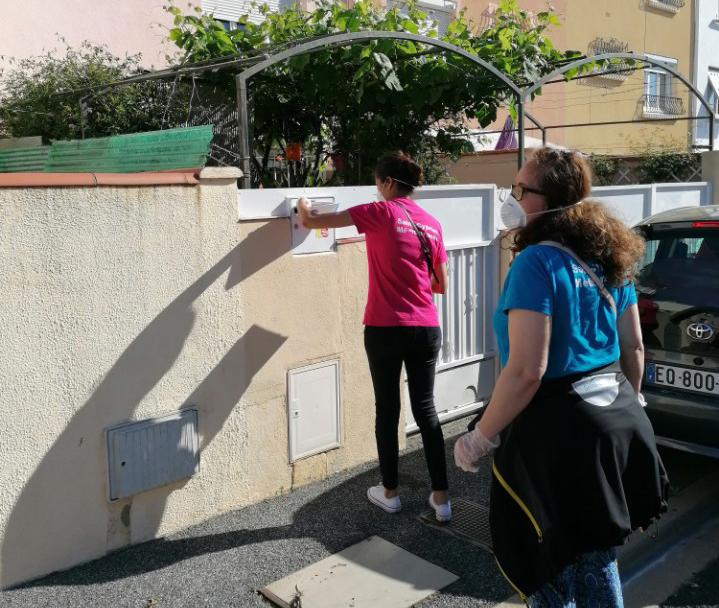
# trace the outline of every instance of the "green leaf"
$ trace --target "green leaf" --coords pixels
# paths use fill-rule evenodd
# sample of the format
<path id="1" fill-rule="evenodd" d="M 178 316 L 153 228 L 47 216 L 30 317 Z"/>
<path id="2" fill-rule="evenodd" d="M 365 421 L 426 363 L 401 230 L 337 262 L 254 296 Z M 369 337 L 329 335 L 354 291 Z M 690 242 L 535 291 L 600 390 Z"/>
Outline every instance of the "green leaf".
<path id="1" fill-rule="evenodd" d="M 379 52 L 375 52 L 373 56 L 374 59 L 382 71 L 383 75 L 387 72 L 393 69 L 393 65 L 391 61 L 387 55 L 383 53 Z"/>
<path id="2" fill-rule="evenodd" d="M 579 70 L 577 67 L 576 67 L 569 70 L 564 74 L 565 80 L 569 81 L 577 75 Z"/>
<path id="3" fill-rule="evenodd" d="M 385 84 L 389 90 L 402 91 L 403 89 L 399 80 L 394 72 L 390 72 L 385 78 Z"/>
<path id="4" fill-rule="evenodd" d="M 360 67 L 355 73 L 353 77 L 353 81 L 359 81 L 370 71 L 371 67 L 371 63 L 363 63 Z"/>
<path id="5" fill-rule="evenodd" d="M 401 22 L 402 27 L 409 32 L 415 34 L 419 34 L 419 30 L 417 26 L 414 22 L 409 19 L 406 19 Z"/>
<path id="6" fill-rule="evenodd" d="M 306 66 L 310 63 L 310 56 L 307 54 L 303 54 L 291 58 L 290 61 L 291 65 L 299 71 L 303 71 Z"/>

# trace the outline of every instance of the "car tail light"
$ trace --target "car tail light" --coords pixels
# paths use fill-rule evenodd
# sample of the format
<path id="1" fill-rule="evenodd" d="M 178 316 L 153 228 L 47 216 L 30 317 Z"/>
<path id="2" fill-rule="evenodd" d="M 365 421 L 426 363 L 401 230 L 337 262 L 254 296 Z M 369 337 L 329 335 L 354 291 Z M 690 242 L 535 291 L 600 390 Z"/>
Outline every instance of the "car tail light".
<path id="1" fill-rule="evenodd" d="M 719 228 L 719 221 L 694 221 L 696 222 L 692 222 L 692 227 L 708 227 Z"/>
<path id="2" fill-rule="evenodd" d="M 657 323 L 656 316 L 659 309 L 659 305 L 651 299 L 644 296 L 640 296 L 637 302 L 640 318 L 640 323 L 643 325 L 656 325 Z"/>

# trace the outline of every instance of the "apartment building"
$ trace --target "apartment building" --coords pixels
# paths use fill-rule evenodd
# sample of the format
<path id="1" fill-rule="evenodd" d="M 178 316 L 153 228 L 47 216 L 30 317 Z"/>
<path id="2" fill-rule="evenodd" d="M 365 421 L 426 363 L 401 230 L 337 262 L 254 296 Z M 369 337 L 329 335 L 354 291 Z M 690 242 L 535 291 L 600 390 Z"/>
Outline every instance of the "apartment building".
<path id="1" fill-rule="evenodd" d="M 11 59 L 23 59 L 56 51 L 62 52 L 66 45 L 77 49 L 86 40 L 94 44 L 104 44 L 116 56 L 141 53 L 144 66 L 148 68 L 160 68 L 166 65 L 166 55 L 175 52 L 174 45 L 167 41 L 168 30 L 172 25 L 172 18 L 163 8 L 164 0 L 124 0 L 117 2 L 105 0 L 4 0 L 2 4 L 3 15 L 0 24 L 0 70 L 12 68 Z"/>
<path id="2" fill-rule="evenodd" d="M 565 125 L 586 125 L 563 128 L 563 144 L 590 152 L 614 154 L 629 154 L 640 151 L 648 145 L 686 147 L 690 142 L 693 127 L 690 118 L 693 104 L 689 89 L 662 66 L 670 67 L 689 78 L 692 72 L 692 3 L 684 0 L 646 0 L 636 3 L 619 0 L 606 0 L 602 2 L 572 2 L 567 4 L 564 25 L 567 47 L 577 49 L 588 55 L 610 52 L 629 52 L 648 55 L 657 63 L 629 73 L 610 68 L 601 70 L 592 77 L 547 87 L 542 98 L 533 104 L 536 111 L 545 106 L 561 106 L 565 114 Z"/>
<path id="3" fill-rule="evenodd" d="M 694 69 L 692 75 L 693 83 L 712 105 L 712 113 L 715 117 L 719 117 L 719 3 L 715 0 L 696 0 L 694 15 L 694 38 L 693 53 Z M 693 114 L 703 120 L 695 121 L 692 142 L 695 147 L 709 145 L 709 136 L 708 113 L 697 99 L 692 99 Z M 715 126 L 714 135 L 714 144 L 715 150 L 719 145 L 719 135 Z"/>
<path id="4" fill-rule="evenodd" d="M 270 11 L 279 11 L 294 5 L 300 10 L 310 11 L 316 9 L 316 2 L 312 0 L 255 0 L 254 5 L 252 0 L 201 0 L 200 6 L 205 13 L 211 13 L 229 29 L 238 28 L 238 17 L 248 15 L 250 21 L 257 23 L 261 22 L 264 18 L 259 8 L 261 4 L 267 4 Z M 440 34 L 444 33 L 448 25 L 456 15 L 461 3 L 456 0 L 419 0 L 418 6 L 428 13 L 428 29 L 433 21 L 437 21 Z M 404 11 L 405 0 L 373 0 L 374 5 L 389 8 L 399 8 Z M 354 5 L 357 0 L 342 0 L 350 7 Z"/>
<path id="5" fill-rule="evenodd" d="M 537 97 L 527 105 L 527 112 L 546 127 L 546 137 L 550 142 L 591 153 L 634 154 L 649 145 L 685 147 L 693 143 L 706 144 L 707 122 L 688 120 L 698 112 L 699 103 L 686 86 L 661 66 L 669 66 L 694 82 L 701 92 L 717 97 L 715 87 L 719 87 L 719 64 L 712 59 L 719 55 L 719 4 L 714 0 L 642 0 L 638 3 L 628 3 L 624 0 L 606 0 L 602 2 L 552 2 L 561 26 L 549 30 L 548 35 L 555 47 L 561 50 L 575 50 L 587 56 L 611 52 L 630 52 L 649 55 L 657 64 L 633 71 L 625 65 L 601 69 L 568 82 L 560 78 L 545 87 Z M 490 25 L 497 4 L 481 0 L 465 2 L 468 16 L 480 27 Z M 520 0 L 520 6 L 533 14 L 547 9 L 547 2 Z M 542 133 L 527 119 L 527 136 L 539 139 Z M 488 130 L 502 129 L 504 113 Z M 705 5 L 702 16 L 697 17 L 696 3 Z M 702 31 L 703 41 L 695 31 Z M 712 39 L 714 47 L 704 41 Z"/>

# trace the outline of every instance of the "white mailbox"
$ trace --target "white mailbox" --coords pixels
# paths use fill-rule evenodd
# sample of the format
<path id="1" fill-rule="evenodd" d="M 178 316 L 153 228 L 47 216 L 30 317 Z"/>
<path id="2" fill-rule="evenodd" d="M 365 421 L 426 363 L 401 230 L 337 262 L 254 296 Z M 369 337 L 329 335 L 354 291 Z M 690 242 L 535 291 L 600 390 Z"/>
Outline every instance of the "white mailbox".
<path id="1" fill-rule="evenodd" d="M 293 255 L 331 252 L 335 250 L 335 230 L 331 228 L 317 229 L 306 229 L 300 223 L 296 207 L 298 197 L 287 198 L 287 203 L 291 226 L 292 251 Z M 312 207 L 321 214 L 334 212 L 338 209 L 334 197 L 306 197 Z"/>

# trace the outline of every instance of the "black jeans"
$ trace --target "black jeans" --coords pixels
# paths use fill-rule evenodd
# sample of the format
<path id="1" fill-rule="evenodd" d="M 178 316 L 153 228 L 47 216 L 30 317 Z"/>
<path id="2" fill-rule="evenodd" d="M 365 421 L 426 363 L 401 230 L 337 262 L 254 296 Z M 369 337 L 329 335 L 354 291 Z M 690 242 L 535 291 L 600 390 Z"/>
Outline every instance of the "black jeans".
<path id="1" fill-rule="evenodd" d="M 398 484 L 398 428 L 400 412 L 400 375 L 403 362 L 406 369 L 410 399 L 413 415 L 422 435 L 424 450 L 433 490 L 442 491 L 448 488 L 443 434 L 435 408 L 433 396 L 436 364 L 442 339 L 440 327 L 383 327 L 367 326 L 363 336 L 375 393 L 376 411 L 375 430 L 380 467 L 384 488 L 395 489 Z"/>

